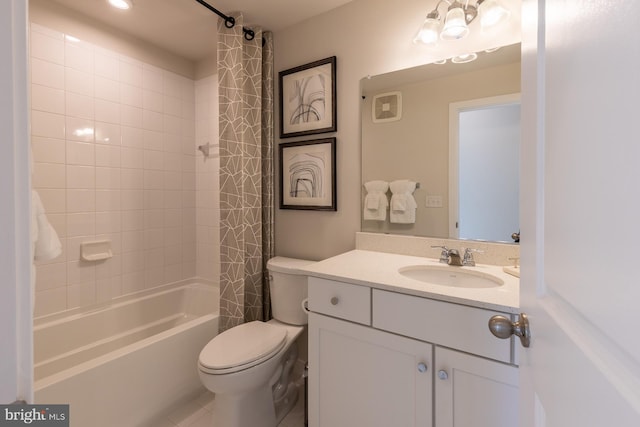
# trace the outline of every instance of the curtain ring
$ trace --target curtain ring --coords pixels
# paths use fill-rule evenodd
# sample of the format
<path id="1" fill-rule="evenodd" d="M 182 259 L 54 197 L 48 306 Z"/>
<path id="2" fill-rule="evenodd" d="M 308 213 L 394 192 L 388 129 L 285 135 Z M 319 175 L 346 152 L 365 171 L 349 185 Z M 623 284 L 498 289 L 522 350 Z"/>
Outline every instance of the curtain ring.
<path id="1" fill-rule="evenodd" d="M 233 28 L 235 25 L 235 20 L 233 17 L 229 16 L 225 18 L 225 24 L 226 28 Z"/>

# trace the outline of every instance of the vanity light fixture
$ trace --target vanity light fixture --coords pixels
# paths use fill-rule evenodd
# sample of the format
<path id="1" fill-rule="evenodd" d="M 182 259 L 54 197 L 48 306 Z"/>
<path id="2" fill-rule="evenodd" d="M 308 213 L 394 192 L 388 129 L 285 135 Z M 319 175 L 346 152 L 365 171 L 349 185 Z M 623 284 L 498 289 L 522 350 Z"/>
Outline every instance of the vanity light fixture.
<path id="1" fill-rule="evenodd" d="M 457 64 L 461 64 L 471 62 L 477 59 L 478 55 L 475 53 L 470 53 L 466 54 L 462 54 L 451 58 L 451 62 Z"/>
<path id="2" fill-rule="evenodd" d="M 128 10 L 132 8 L 133 6 L 131 0 L 108 0 L 108 3 L 112 6 L 118 9 L 124 10 Z"/>
<path id="3" fill-rule="evenodd" d="M 457 40 L 466 37 L 469 33 L 469 24 L 479 16 L 481 27 L 487 29 L 495 26 L 507 20 L 510 15 L 510 11 L 502 4 L 502 0 L 477 0 L 475 5 L 469 3 L 469 0 L 440 0 L 432 11 L 428 13 L 420 29 L 414 38 L 413 42 L 433 45 L 437 43 L 438 39 L 447 40 Z M 443 22 L 439 13 L 438 9 L 442 3 L 449 5 Z"/>

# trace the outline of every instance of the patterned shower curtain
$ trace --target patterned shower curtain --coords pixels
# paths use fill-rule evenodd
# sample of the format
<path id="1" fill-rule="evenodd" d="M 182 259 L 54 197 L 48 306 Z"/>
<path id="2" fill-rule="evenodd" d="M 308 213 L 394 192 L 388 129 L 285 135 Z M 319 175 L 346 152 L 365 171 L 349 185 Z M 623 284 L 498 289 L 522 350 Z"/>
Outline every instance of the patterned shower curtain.
<path id="1" fill-rule="evenodd" d="M 220 332 L 242 323 L 254 320 L 268 320 L 270 316 L 268 277 L 266 263 L 273 255 L 274 181 L 273 148 L 274 144 L 273 59 L 273 42 L 271 33 L 253 27 L 255 38 L 250 41 L 244 39 L 242 14 L 237 14 L 234 28 L 226 28 L 223 20 L 218 21 L 218 50 L 220 177 L 220 242 L 221 246 L 220 301 Z"/>

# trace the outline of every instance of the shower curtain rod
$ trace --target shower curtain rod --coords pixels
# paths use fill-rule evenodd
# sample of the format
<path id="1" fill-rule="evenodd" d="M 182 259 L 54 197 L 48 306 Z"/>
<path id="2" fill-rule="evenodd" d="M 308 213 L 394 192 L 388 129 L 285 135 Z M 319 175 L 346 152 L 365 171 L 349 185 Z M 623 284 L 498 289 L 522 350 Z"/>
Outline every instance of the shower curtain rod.
<path id="1" fill-rule="evenodd" d="M 226 15 L 215 8 L 209 4 L 202 0 L 195 0 L 203 6 L 213 12 L 221 18 L 224 19 L 225 25 L 229 29 L 235 27 L 235 19 L 232 17 Z M 246 40 L 253 40 L 255 37 L 255 32 L 248 28 L 243 27 L 244 36 Z"/>

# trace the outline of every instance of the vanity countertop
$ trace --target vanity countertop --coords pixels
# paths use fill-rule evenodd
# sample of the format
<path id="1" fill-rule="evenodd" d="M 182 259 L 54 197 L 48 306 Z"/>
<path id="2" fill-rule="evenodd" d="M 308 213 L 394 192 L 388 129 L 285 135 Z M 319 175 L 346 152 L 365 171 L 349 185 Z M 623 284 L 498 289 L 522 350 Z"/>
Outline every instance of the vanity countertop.
<path id="1" fill-rule="evenodd" d="M 353 250 L 307 266 L 301 269 L 310 276 L 360 285 L 406 294 L 482 308 L 510 313 L 519 313 L 519 279 L 504 272 L 502 266 L 479 264 L 474 267 L 449 267 L 453 269 L 466 269 L 499 277 L 505 283 L 501 286 L 490 288 L 465 288 L 445 286 L 426 283 L 403 276 L 397 271 L 404 266 L 423 265 L 443 266 L 435 259 L 362 250 Z"/>

